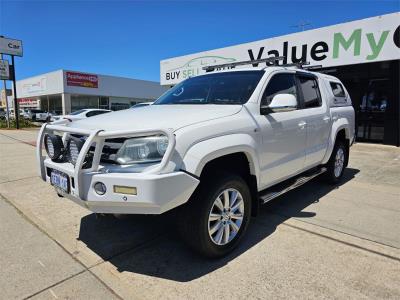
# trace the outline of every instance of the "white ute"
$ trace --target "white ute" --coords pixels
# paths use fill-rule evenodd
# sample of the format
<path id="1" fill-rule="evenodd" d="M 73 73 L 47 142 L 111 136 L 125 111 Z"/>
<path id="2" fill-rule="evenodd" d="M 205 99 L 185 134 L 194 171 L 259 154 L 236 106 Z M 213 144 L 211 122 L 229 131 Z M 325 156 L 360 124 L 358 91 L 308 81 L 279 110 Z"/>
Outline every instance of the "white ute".
<path id="1" fill-rule="evenodd" d="M 57 193 L 72 200 L 95 213 L 106 214 L 159 214 L 177 208 L 182 236 L 193 249 L 209 257 L 223 256 L 233 249 L 245 234 L 251 217 L 256 215 L 259 206 L 319 175 L 324 175 L 332 184 L 339 181 L 348 162 L 350 147 L 354 140 L 354 112 L 349 95 L 342 83 L 335 77 L 292 66 L 275 66 L 248 68 L 234 68 L 247 62 L 240 62 L 206 68 L 207 73 L 181 82 L 161 96 L 153 105 L 106 114 L 62 125 L 43 124 L 37 142 L 37 157 L 40 174 L 43 180 L 54 186 Z M 272 58 L 255 62 L 272 62 Z M 43 157 L 43 144 L 48 155 Z M 226 68 L 221 71 L 213 71 L 219 68 Z"/>

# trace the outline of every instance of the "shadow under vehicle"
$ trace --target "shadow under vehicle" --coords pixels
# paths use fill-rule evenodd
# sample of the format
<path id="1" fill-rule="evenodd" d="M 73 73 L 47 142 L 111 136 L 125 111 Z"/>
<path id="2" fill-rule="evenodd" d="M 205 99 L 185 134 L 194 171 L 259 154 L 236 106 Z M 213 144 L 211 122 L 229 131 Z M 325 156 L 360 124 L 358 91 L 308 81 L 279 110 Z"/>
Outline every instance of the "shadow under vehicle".
<path id="1" fill-rule="evenodd" d="M 329 185 L 322 183 L 318 177 L 298 188 L 274 199 L 261 207 L 259 215 L 251 222 L 248 234 L 234 251 L 225 257 L 217 259 L 206 259 L 189 250 L 176 234 L 176 209 L 164 215 L 132 215 L 119 219 L 112 217 L 104 217 L 98 220 L 95 214 L 86 215 L 81 221 L 79 239 L 104 260 L 108 261 L 116 267 L 119 272 L 131 272 L 181 282 L 187 282 L 199 278 L 224 266 L 237 257 L 273 234 L 278 226 L 290 218 L 312 218 L 317 215 L 313 212 L 304 212 L 303 210 L 314 203 L 318 203 L 322 197 L 353 179 L 360 170 L 351 168 L 347 168 L 344 173 L 342 181 L 335 185 Z"/>

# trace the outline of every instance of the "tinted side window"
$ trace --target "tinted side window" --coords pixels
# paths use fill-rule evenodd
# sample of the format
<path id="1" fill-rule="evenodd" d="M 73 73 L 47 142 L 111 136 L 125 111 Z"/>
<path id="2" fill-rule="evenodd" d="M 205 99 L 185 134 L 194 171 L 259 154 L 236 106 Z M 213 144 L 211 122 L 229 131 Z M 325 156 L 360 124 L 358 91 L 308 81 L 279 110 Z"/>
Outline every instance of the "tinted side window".
<path id="1" fill-rule="evenodd" d="M 106 114 L 104 113 L 109 113 L 109 111 L 99 111 L 95 114 L 97 115 Z"/>
<path id="2" fill-rule="evenodd" d="M 93 111 L 89 112 L 85 115 L 88 117 L 90 117 L 106 113 L 108 113 L 108 111 Z"/>
<path id="3" fill-rule="evenodd" d="M 330 82 L 330 84 L 332 91 L 334 95 L 334 96 L 339 97 L 344 97 L 346 96 L 344 90 L 343 86 L 341 84 L 334 82 Z"/>
<path id="4" fill-rule="evenodd" d="M 98 111 L 91 111 L 87 113 L 86 112 L 86 117 L 91 117 L 99 114 Z"/>
<path id="5" fill-rule="evenodd" d="M 306 108 L 310 108 L 317 107 L 321 106 L 322 102 L 320 96 L 316 79 L 308 77 L 299 76 L 299 85 L 303 96 L 304 106 Z"/>
<path id="6" fill-rule="evenodd" d="M 276 74 L 271 78 L 263 95 L 261 103 L 262 106 L 266 106 L 269 105 L 275 95 L 280 94 L 292 94 L 297 98 L 296 86 L 295 81 L 295 74 L 287 74 L 281 73 L 283 74 Z"/>

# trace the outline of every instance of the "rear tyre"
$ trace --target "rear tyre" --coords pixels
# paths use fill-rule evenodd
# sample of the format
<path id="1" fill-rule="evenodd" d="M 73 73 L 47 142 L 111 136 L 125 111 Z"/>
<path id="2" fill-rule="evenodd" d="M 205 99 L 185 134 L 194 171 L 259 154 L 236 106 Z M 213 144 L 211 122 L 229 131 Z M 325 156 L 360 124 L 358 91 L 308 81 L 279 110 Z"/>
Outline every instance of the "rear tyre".
<path id="1" fill-rule="evenodd" d="M 224 173 L 216 173 L 212 180 L 203 180 L 187 204 L 182 209 L 180 213 L 180 222 L 179 227 L 182 237 L 189 246 L 197 252 L 207 257 L 220 257 L 229 253 L 237 246 L 247 230 L 248 225 L 251 214 L 251 196 L 248 185 L 241 177 L 234 174 Z"/>
<path id="2" fill-rule="evenodd" d="M 330 158 L 326 166 L 327 168 L 326 175 L 326 179 L 328 183 L 334 184 L 338 183 L 341 179 L 343 175 L 346 164 L 348 160 L 348 150 L 344 142 L 345 141 L 337 141 L 335 145 Z"/>

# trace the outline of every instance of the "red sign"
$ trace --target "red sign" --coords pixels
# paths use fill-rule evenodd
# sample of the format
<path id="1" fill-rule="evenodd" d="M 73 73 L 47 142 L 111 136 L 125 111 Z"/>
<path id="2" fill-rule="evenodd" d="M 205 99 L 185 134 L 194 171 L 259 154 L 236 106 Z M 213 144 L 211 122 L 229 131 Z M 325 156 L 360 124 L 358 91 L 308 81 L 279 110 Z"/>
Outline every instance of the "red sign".
<path id="1" fill-rule="evenodd" d="M 67 85 L 70 86 L 75 86 L 91 88 L 98 88 L 98 76 L 93 74 L 89 74 L 76 72 L 68 72 L 67 70 L 66 74 L 67 80 Z"/>
<path id="2" fill-rule="evenodd" d="M 34 98 L 18 98 L 19 105 L 21 108 L 30 107 L 38 107 L 39 101 L 38 103 L 38 99 Z"/>

